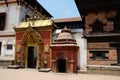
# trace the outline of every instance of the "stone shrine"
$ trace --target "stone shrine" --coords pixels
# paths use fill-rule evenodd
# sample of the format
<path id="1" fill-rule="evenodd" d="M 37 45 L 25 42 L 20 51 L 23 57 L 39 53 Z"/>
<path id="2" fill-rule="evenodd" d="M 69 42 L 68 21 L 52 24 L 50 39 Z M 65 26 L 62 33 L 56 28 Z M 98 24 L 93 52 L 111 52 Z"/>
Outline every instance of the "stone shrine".
<path id="1" fill-rule="evenodd" d="M 51 61 L 52 65 L 52 71 L 55 72 L 64 72 L 62 73 L 66 72 L 71 73 L 71 72 L 76 73 L 77 71 L 77 56 L 79 47 L 78 46 L 75 39 L 73 39 L 72 35 L 70 30 L 65 27 L 66 28 L 62 29 L 61 33 L 59 34 L 57 38 L 50 47 L 52 50 L 52 63 Z"/>

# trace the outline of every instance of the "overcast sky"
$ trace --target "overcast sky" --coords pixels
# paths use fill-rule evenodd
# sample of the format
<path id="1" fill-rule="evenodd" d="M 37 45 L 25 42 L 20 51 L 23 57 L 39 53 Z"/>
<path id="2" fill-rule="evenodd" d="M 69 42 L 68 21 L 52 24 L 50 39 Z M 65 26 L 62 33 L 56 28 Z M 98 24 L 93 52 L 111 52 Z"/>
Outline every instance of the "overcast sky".
<path id="1" fill-rule="evenodd" d="M 53 17 L 54 18 L 65 18 L 76 17 L 80 16 L 75 3 L 74 0 L 36 0 L 50 13 Z"/>

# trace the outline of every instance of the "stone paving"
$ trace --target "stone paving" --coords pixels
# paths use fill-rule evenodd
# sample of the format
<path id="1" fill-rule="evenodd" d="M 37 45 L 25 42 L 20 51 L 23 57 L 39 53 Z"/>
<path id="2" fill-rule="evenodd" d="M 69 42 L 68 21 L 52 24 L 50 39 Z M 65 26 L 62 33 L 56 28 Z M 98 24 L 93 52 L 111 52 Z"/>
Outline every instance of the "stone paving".
<path id="1" fill-rule="evenodd" d="M 77 73 L 79 74 L 67 73 L 61 73 L 47 72 L 38 72 L 38 70 L 32 69 L 4 69 L 0 68 L 0 80 L 120 80 L 120 76 L 105 75 L 90 74 L 85 74 Z"/>

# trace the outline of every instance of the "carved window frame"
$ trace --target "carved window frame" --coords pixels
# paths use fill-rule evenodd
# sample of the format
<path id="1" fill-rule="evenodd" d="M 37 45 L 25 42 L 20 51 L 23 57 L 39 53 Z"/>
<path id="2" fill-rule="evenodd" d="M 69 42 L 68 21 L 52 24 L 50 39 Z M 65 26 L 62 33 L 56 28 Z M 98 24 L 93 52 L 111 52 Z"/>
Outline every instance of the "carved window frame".
<path id="1" fill-rule="evenodd" d="M 90 58 L 90 59 L 95 60 L 108 60 L 109 58 L 110 57 L 106 56 L 109 52 L 110 51 L 90 51 L 90 55 L 91 53 L 92 55 Z"/>

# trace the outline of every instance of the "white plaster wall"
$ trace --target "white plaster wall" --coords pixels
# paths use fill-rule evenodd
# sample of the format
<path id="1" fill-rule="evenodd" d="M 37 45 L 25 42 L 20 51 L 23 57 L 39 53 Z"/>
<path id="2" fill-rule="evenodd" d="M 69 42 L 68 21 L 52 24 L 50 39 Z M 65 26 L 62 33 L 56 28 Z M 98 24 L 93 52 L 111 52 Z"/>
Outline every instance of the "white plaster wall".
<path id="1" fill-rule="evenodd" d="M 78 64 L 80 68 L 80 71 L 86 71 L 87 69 L 87 48 L 86 39 L 83 38 L 83 34 L 82 30 L 78 29 L 75 29 L 71 32 L 73 32 L 73 36 L 77 43 L 79 47 L 78 56 Z"/>
<path id="2" fill-rule="evenodd" d="M 15 32 L 13 28 L 14 28 L 14 26 L 18 25 L 19 21 L 19 18 L 20 6 L 18 6 L 18 5 L 14 3 L 15 4 L 9 4 L 8 7 L 5 5 L 1 5 L 0 8 L 0 13 L 5 12 L 6 14 L 6 21 L 5 30 L 4 31 L 0 31 L 0 35 L 15 35 Z M 15 50 L 15 37 L 0 37 L 0 42 L 2 42 L 1 51 L 0 60 L 14 60 Z M 7 42 L 10 41 L 11 41 L 10 45 L 11 43 L 13 45 L 13 49 L 11 50 L 7 50 L 6 46 L 7 48 Z"/>
<path id="3" fill-rule="evenodd" d="M 59 32 L 60 34 L 62 29 L 57 29 L 53 32 L 52 36 L 53 34 L 52 39 L 53 37 L 52 41 L 53 40 L 52 42 L 54 42 L 54 40 L 56 40 L 59 34 Z"/>
<path id="4" fill-rule="evenodd" d="M 1 5 L 0 8 L 0 14 L 2 12 L 6 12 L 6 21 L 5 30 L 4 31 L 0 31 L 1 36 L 3 33 L 3 35 L 8 34 L 15 34 L 15 32 L 13 28 L 14 28 L 14 26 L 18 25 L 19 21 L 20 5 L 19 7 L 16 3 L 12 4 L 9 4 L 8 7 L 5 5 Z"/>
<path id="5" fill-rule="evenodd" d="M 26 14 L 29 15 L 30 13 L 30 9 L 25 7 L 25 6 L 18 5 L 15 3 L 11 4 L 9 4 L 8 7 L 5 5 L 1 5 L 0 8 L 0 13 L 5 12 L 6 12 L 6 21 L 5 30 L 4 31 L 0 31 L 0 35 L 3 35 L 1 36 L 6 35 L 15 35 L 14 27 L 18 25 L 19 25 L 20 22 L 24 20 L 22 19 L 25 19 Z M 15 37 L 0 37 L 0 42 L 2 42 L 1 51 L 0 60 L 14 60 L 15 50 L 15 39 L 16 41 Z M 12 45 L 13 45 L 13 49 L 12 50 L 8 50 L 6 49 L 7 43 L 9 40 Z"/>
<path id="6" fill-rule="evenodd" d="M 16 4 L 18 3 L 12 3 L 14 4 L 9 4 L 8 7 L 5 5 L 1 5 L 0 8 L 0 13 L 5 12 L 6 12 L 6 23 L 5 30 L 4 31 L 0 31 L 0 35 L 4 34 L 2 35 L 11 34 L 15 34 L 14 27 L 18 25 L 19 25 L 20 22 L 24 20 L 26 15 L 31 15 L 32 10 L 30 9 L 28 8 L 30 7 L 26 7 L 23 5 L 24 6 L 18 5 Z"/>
<path id="7" fill-rule="evenodd" d="M 7 13 L 7 23 L 6 28 L 7 26 L 6 30 L 10 30 L 14 28 L 14 26 L 17 26 L 19 22 L 19 16 L 20 10 L 20 6 L 19 6 L 16 4 L 12 5 L 9 5 L 8 9 L 9 7 L 9 9 Z"/>
<path id="8" fill-rule="evenodd" d="M 2 37 L 4 38 L 0 38 L 0 42 L 2 42 L 1 51 L 0 60 L 14 60 L 15 53 L 14 55 L 15 51 L 15 37 Z M 13 49 L 11 50 L 7 50 L 7 44 L 12 44 L 13 45 Z"/>
<path id="9" fill-rule="evenodd" d="M 29 7 L 21 6 L 20 9 L 20 13 L 19 20 L 20 22 L 24 20 L 26 16 L 27 15 L 31 16 L 31 9 Z"/>

